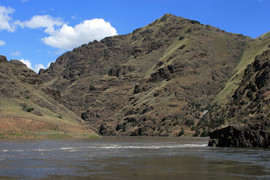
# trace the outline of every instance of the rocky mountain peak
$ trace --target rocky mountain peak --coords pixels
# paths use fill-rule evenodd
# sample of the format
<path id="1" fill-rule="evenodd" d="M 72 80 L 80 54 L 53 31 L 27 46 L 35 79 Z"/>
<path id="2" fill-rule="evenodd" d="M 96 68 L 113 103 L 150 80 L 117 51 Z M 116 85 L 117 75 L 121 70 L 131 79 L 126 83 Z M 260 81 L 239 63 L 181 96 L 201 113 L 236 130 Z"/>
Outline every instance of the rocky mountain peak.
<path id="1" fill-rule="evenodd" d="M 6 56 L 0 55 L 0 63 L 3 63 L 8 62 Z"/>
<path id="2" fill-rule="evenodd" d="M 40 78 L 52 88 L 58 89 L 61 93 L 64 105 L 82 117 L 84 121 L 94 126 L 102 135 L 160 135 L 165 136 L 170 135 L 177 136 L 195 131 L 193 127 L 200 120 L 201 114 L 214 96 L 220 91 L 232 74 L 234 68 L 241 59 L 246 46 L 251 40 L 247 37 L 229 33 L 213 27 L 203 25 L 196 21 L 186 19 L 169 14 L 166 15 L 144 27 L 134 30 L 131 34 L 108 37 L 100 41 L 90 42 L 62 55 L 47 69 L 39 72 Z"/>

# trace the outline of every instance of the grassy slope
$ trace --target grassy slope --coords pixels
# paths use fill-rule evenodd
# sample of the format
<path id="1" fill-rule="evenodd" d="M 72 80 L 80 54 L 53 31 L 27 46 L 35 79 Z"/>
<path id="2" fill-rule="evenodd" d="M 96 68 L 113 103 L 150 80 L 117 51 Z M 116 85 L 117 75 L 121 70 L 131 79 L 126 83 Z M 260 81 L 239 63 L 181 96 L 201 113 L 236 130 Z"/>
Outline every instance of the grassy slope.
<path id="1" fill-rule="evenodd" d="M 30 100 L 25 100 L 21 99 L 13 98 L 0 97 L 0 137 L 62 137 L 87 137 L 96 136 L 95 134 L 87 129 L 78 121 L 75 119 L 78 119 L 75 114 L 67 110 L 62 117 L 46 108 L 42 107 Z M 32 112 L 28 112 L 24 111 L 21 104 L 26 103 L 30 107 L 32 107 L 42 113 L 42 116 L 39 116 Z"/>
<path id="2" fill-rule="evenodd" d="M 250 44 L 245 51 L 240 62 L 237 66 L 234 71 L 234 74 L 226 84 L 226 85 L 222 91 L 218 94 L 213 102 L 213 103 L 217 103 L 220 105 L 225 104 L 231 96 L 236 89 L 238 88 L 238 84 L 240 83 L 247 65 L 253 62 L 255 57 L 260 54 L 264 51 L 269 48 L 270 42 L 270 32 L 269 32 L 257 38 L 252 42 Z"/>
<path id="3" fill-rule="evenodd" d="M 222 125 L 237 124 L 247 123 L 249 121 L 254 117 L 264 114 L 260 112 L 269 112 L 270 107 L 267 101 L 267 93 L 265 93 L 263 102 L 261 99 L 257 100 L 254 98 L 248 98 L 246 93 L 253 93 L 248 87 L 248 84 L 240 84 L 244 79 L 244 74 L 246 69 L 248 65 L 254 62 L 256 56 L 260 57 L 260 55 L 268 49 L 270 49 L 270 32 L 255 39 L 247 45 L 240 62 L 239 62 L 235 68 L 232 76 L 226 84 L 224 88 L 220 91 L 211 104 L 210 111 L 204 118 L 202 118 L 198 124 L 197 129 L 207 130 L 207 131 L 218 127 Z M 254 74 L 244 81 L 245 83 L 249 83 L 253 81 L 256 74 Z M 236 100 L 232 97 L 238 90 L 238 97 Z M 252 97 L 257 97 L 257 90 L 252 95 Z"/>
<path id="4" fill-rule="evenodd" d="M 0 89 L 0 137 L 86 137 L 95 136 L 97 135 L 90 130 L 88 130 L 74 113 L 70 111 L 51 97 L 42 91 L 43 85 L 35 85 L 25 82 L 26 78 L 32 77 L 36 78 L 34 72 L 26 68 L 26 66 L 16 65 L 7 61 L 6 63 L 1 63 L 0 75 L 2 83 Z M 33 111 L 29 112 L 23 110 L 24 105 L 28 108 L 33 108 Z"/>

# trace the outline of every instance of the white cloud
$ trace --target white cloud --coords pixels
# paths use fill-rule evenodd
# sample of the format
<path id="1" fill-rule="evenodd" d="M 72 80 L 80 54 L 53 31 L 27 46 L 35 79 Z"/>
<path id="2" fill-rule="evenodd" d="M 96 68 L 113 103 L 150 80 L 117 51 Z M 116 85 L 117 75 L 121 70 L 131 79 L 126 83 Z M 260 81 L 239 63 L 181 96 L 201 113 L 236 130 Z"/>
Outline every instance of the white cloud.
<path id="1" fill-rule="evenodd" d="M 37 73 L 38 73 L 40 69 L 45 69 L 49 67 L 51 63 L 51 62 L 47 64 L 46 68 L 43 64 L 38 64 L 34 65 L 34 69 L 32 66 L 31 62 L 29 60 L 25 59 L 21 59 L 18 61 L 20 61 L 25 64 L 28 68 L 33 70 Z"/>
<path id="2" fill-rule="evenodd" d="M 11 32 L 15 31 L 15 26 L 13 26 L 10 22 L 12 18 L 11 19 L 10 14 L 12 14 L 15 10 L 12 8 L 8 7 L 0 6 L 0 31 L 2 30 L 6 30 Z"/>
<path id="3" fill-rule="evenodd" d="M 42 64 L 36 64 L 34 67 L 34 71 L 38 73 L 40 69 L 45 69 L 44 65 Z"/>
<path id="4" fill-rule="evenodd" d="M 18 61 L 20 61 L 26 65 L 29 69 L 33 69 L 31 65 L 31 62 L 29 60 L 25 59 L 21 59 Z"/>
<path id="5" fill-rule="evenodd" d="M 44 43 L 52 47 L 57 48 L 59 52 L 64 52 L 62 51 L 70 50 L 83 44 L 88 43 L 95 40 L 100 40 L 106 37 L 110 36 L 117 35 L 117 32 L 115 28 L 111 26 L 111 24 L 103 19 L 98 19 L 86 20 L 81 23 L 74 26 L 70 26 L 62 21 L 61 18 L 55 18 L 49 15 L 39 15 L 33 16 L 30 20 L 26 21 L 21 21 L 19 20 L 11 22 L 10 14 L 14 13 L 14 9 L 8 7 L 0 6 L 0 30 L 7 30 L 11 32 L 16 30 L 16 27 L 35 29 L 38 28 L 43 28 L 45 33 L 50 35 L 41 39 Z M 19 54 L 18 52 L 14 52 L 13 56 L 18 56 Z M 6 42 L 0 41 L 0 42 L 3 46 Z M 21 2 L 25 2 L 28 0 L 21 0 Z"/>
<path id="6" fill-rule="evenodd" d="M 49 62 L 46 67 L 46 68 L 50 68 L 49 67 L 52 62 Z"/>
<path id="7" fill-rule="evenodd" d="M 75 20 L 78 19 L 77 16 L 77 14 L 75 14 L 71 16 L 71 19 Z"/>
<path id="8" fill-rule="evenodd" d="M 52 32 L 53 34 L 55 30 L 54 27 L 57 26 L 61 26 L 63 23 L 60 18 L 54 18 L 48 15 L 36 15 L 31 18 L 31 20 L 22 22 L 20 21 L 16 21 L 15 24 L 18 25 L 23 28 L 26 27 L 33 29 L 38 28 L 45 28 L 45 32 L 51 34 Z"/>
<path id="9" fill-rule="evenodd" d="M 6 44 L 5 41 L 1 40 L 0 41 L 0 46 L 4 46 Z"/>
<path id="10" fill-rule="evenodd" d="M 112 36 L 117 34 L 117 32 L 115 28 L 111 26 L 111 24 L 103 19 L 93 19 L 91 20 L 86 20 L 79 24 L 74 27 L 65 24 L 59 29 L 52 33 L 48 33 L 51 35 L 48 37 L 46 37 L 42 39 L 44 43 L 52 47 L 59 48 L 65 50 L 70 50 L 85 43 L 87 43 L 94 40 L 100 40 L 108 36 Z"/>
<path id="11" fill-rule="evenodd" d="M 14 51 L 16 52 L 12 52 L 11 55 L 14 56 L 20 56 L 22 54 L 18 51 Z"/>

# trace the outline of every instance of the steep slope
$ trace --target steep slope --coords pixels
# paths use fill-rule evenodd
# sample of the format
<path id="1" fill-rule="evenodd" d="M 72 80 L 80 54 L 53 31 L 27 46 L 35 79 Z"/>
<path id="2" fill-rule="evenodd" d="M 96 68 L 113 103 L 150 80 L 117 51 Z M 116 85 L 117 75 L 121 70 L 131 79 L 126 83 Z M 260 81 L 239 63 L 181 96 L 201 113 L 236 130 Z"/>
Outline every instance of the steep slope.
<path id="1" fill-rule="evenodd" d="M 270 33 L 266 33 L 253 41 L 248 47 L 245 51 L 240 63 L 235 67 L 234 74 L 226 84 L 224 88 L 216 97 L 212 103 L 211 107 L 208 113 L 198 124 L 198 128 L 210 130 L 221 125 L 238 124 L 248 123 L 252 116 L 253 117 L 261 116 L 261 113 L 259 109 L 267 107 L 269 103 L 267 101 L 263 101 L 268 98 L 262 94 L 267 92 L 269 88 L 267 82 L 268 84 L 267 74 L 268 70 L 266 64 L 269 59 L 270 41 Z"/>
<path id="2" fill-rule="evenodd" d="M 0 89 L 0 137 L 24 136 L 22 137 L 31 136 L 43 137 L 68 136 L 89 136 L 94 133 L 86 128 L 84 124 L 78 121 L 79 119 L 76 115 L 61 104 L 62 99 L 58 91 L 43 86 L 42 81 L 35 72 L 29 69 L 22 62 L 15 60 L 7 61 L 6 56 L 0 56 L 0 78 L 1 82 Z"/>
<path id="3" fill-rule="evenodd" d="M 246 67 L 241 81 L 238 87 L 230 98 L 228 98 L 227 103 L 215 108 L 218 111 L 209 113 L 211 120 L 219 118 L 226 123 L 230 124 L 229 126 L 218 129 L 210 133 L 211 140 L 210 141 L 210 145 L 227 146 L 253 146 L 268 147 L 270 144 L 270 105 L 269 107 L 270 99 L 270 45 L 269 49 L 265 51 L 260 55 L 256 56 L 254 61 Z"/>
<path id="4" fill-rule="evenodd" d="M 233 71 L 240 61 L 246 48 L 253 40 L 242 35 L 229 33 L 207 25 L 203 25 L 198 22 L 167 14 L 145 27 L 135 30 L 132 34 L 111 37 L 84 45 L 60 56 L 48 69 L 40 71 L 39 76 L 45 82 L 46 86 L 58 89 L 61 93 L 64 105 L 79 115 L 87 122 L 92 125 L 103 135 L 168 135 L 179 136 L 185 133 L 190 135 L 194 134 L 195 127 L 206 111 L 209 104 L 222 89 L 233 74 Z"/>

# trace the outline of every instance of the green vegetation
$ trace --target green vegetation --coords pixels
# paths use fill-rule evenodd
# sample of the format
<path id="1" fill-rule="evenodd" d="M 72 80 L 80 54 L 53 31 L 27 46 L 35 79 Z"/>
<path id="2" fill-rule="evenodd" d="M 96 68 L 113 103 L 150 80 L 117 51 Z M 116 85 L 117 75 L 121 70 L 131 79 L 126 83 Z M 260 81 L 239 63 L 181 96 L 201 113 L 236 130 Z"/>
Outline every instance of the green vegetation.
<path id="1" fill-rule="evenodd" d="M 228 140 L 232 140 L 233 139 L 232 136 L 228 136 L 227 139 Z"/>
<path id="2" fill-rule="evenodd" d="M 52 139 L 71 138 L 100 138 L 100 136 L 92 133 L 80 133 L 78 132 L 72 133 L 57 131 L 40 131 L 42 132 L 30 131 L 20 132 L 6 131 L 8 132 L 4 132 L 0 133 L 0 138 L 47 138 Z"/>
<path id="3" fill-rule="evenodd" d="M 226 103 L 234 91 L 237 89 L 240 82 L 244 74 L 244 70 L 246 69 L 247 65 L 253 62 L 256 56 L 261 54 L 261 53 L 267 49 L 269 49 L 270 42 L 270 38 L 269 33 L 265 33 L 267 34 L 263 35 L 249 44 L 246 49 L 239 63 L 236 67 L 234 71 L 234 74 L 226 84 L 222 91 L 220 91 L 213 103 L 224 104 Z"/>
<path id="4" fill-rule="evenodd" d="M 202 137 L 207 137 L 209 133 L 208 130 L 204 130 L 200 135 Z"/>
<path id="5" fill-rule="evenodd" d="M 32 107 L 27 107 L 26 110 L 27 112 L 31 112 L 35 109 Z"/>

